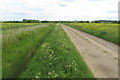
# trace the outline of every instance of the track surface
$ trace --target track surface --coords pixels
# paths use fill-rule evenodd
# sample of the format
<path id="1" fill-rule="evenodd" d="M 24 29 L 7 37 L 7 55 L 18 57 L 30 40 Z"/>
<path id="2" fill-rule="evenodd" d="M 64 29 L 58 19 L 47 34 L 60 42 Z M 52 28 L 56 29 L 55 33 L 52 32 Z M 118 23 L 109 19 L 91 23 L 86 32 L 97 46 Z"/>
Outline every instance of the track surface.
<path id="1" fill-rule="evenodd" d="M 96 78 L 118 78 L 118 46 L 105 40 L 99 38 L 88 34 L 75 29 L 62 24 L 61 25 L 73 43 L 74 45 L 80 53 L 86 63 Z"/>

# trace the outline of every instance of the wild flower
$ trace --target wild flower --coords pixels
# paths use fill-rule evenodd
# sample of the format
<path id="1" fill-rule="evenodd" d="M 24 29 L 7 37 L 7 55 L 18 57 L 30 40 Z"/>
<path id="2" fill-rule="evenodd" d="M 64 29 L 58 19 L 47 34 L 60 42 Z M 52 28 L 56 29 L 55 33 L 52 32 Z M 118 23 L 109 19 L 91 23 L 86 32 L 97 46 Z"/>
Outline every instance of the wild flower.
<path id="1" fill-rule="evenodd" d="M 48 44 L 47 42 L 43 44 L 42 47 L 46 47 L 49 43 Z"/>
<path id="2" fill-rule="evenodd" d="M 41 52 L 42 51 L 45 49 L 41 48 Z"/>
<path id="3" fill-rule="evenodd" d="M 69 51 L 66 50 L 65 52 L 67 53 Z"/>
<path id="4" fill-rule="evenodd" d="M 76 66 L 76 63 L 75 64 Z"/>
<path id="5" fill-rule="evenodd" d="M 49 72 L 48 72 L 49 75 L 53 73 Z"/>
<path id="6" fill-rule="evenodd" d="M 39 78 L 40 77 L 36 75 L 35 78 Z"/>
<path id="7" fill-rule="evenodd" d="M 64 47 L 64 44 L 62 44 L 62 47 Z"/>
<path id="8" fill-rule="evenodd" d="M 43 57 L 46 58 L 46 56 Z"/>
<path id="9" fill-rule="evenodd" d="M 78 69 L 75 68 L 74 70 L 76 71 Z"/>
<path id="10" fill-rule="evenodd" d="M 39 72 L 38 74 L 40 75 L 42 73 Z"/>
<path id="11" fill-rule="evenodd" d="M 74 59 L 73 62 L 76 62 Z"/>
<path id="12" fill-rule="evenodd" d="M 56 71 L 52 70 L 52 74 L 53 73 Z"/>
<path id="13" fill-rule="evenodd" d="M 52 63 L 48 64 L 51 65 L 52 65 Z"/>

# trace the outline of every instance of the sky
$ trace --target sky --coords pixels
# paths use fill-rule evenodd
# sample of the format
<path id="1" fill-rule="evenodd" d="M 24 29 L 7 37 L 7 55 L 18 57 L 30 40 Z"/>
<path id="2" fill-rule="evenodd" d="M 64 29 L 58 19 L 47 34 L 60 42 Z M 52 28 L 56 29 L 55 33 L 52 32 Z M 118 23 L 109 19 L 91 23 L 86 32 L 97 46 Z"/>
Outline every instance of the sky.
<path id="1" fill-rule="evenodd" d="M 0 21 L 15 20 L 30 19 L 47 20 L 53 20 L 51 21 L 58 20 L 64 20 L 68 21 L 77 20 L 91 20 L 89 21 L 98 20 L 118 20 L 118 4 L 119 0 L 0 0 Z"/>

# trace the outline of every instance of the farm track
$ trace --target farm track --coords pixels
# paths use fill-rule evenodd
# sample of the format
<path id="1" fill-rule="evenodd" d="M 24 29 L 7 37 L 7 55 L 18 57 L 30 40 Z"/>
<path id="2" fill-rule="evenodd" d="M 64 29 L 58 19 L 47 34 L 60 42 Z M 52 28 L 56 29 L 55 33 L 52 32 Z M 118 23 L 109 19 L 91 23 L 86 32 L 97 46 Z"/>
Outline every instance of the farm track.
<path id="1" fill-rule="evenodd" d="M 118 46 L 105 40 L 99 38 L 88 34 L 75 29 L 62 24 L 61 25 L 62 27 L 65 31 L 73 43 L 74 45 L 80 53 L 86 63 L 96 78 L 118 78 Z"/>

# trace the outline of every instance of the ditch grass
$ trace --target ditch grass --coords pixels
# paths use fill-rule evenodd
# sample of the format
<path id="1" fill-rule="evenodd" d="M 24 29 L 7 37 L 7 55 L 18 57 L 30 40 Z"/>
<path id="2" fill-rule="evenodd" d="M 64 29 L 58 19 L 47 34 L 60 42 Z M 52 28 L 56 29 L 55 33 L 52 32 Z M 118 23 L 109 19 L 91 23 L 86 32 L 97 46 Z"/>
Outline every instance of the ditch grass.
<path id="1" fill-rule="evenodd" d="M 43 24 L 41 23 L 2 23 L 2 26 L 1 25 L 0 28 L 2 27 L 2 31 L 3 30 L 6 30 L 19 28 L 26 27 L 32 27 L 33 26 Z"/>
<path id="2" fill-rule="evenodd" d="M 118 45 L 120 45 L 120 39 L 118 37 L 119 33 L 118 35 L 119 29 L 118 28 L 118 24 L 104 23 L 66 23 L 66 25 L 67 25 L 74 28 L 79 30 L 90 34 L 95 36 L 106 40 Z"/>
<path id="3" fill-rule="evenodd" d="M 79 53 L 73 45 L 69 38 L 65 32 L 60 26 L 58 23 L 56 26 L 50 34 L 46 39 L 42 45 L 35 51 L 35 55 L 34 56 L 30 61 L 27 66 L 26 70 L 18 77 L 22 78 L 94 78 L 93 74 L 91 72 L 88 68 L 84 61 L 83 60 Z"/>
<path id="4" fill-rule="evenodd" d="M 18 76 L 26 67 L 27 62 L 28 62 L 33 55 L 34 51 L 34 48 L 35 50 L 37 46 L 38 47 L 41 43 L 42 45 L 42 43 L 49 34 L 51 31 L 53 27 L 50 26 L 52 25 L 49 25 L 46 27 L 47 26 L 43 27 L 33 28 L 33 30 L 27 31 L 25 31 L 18 35 L 14 37 L 11 37 L 10 39 L 8 38 L 10 40 L 4 40 L 4 39 L 3 37 L 2 48 L 2 71 L 3 69 L 2 76 L 4 78 L 17 78 Z M 10 33 L 9 37 L 11 35 Z M 14 39 L 11 38 L 16 38 Z M 15 31 L 14 33 L 16 33 Z M 5 39 L 7 39 L 6 37 Z"/>

